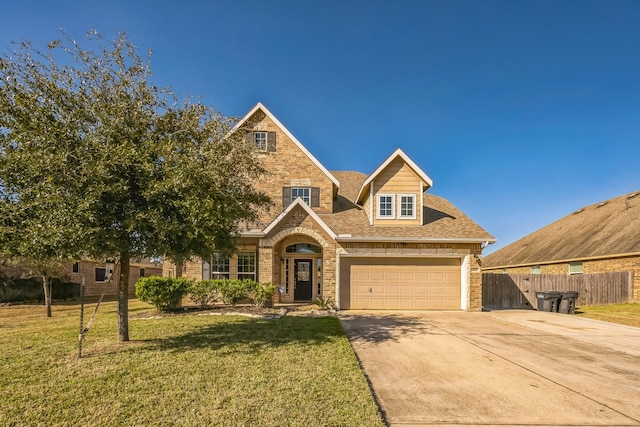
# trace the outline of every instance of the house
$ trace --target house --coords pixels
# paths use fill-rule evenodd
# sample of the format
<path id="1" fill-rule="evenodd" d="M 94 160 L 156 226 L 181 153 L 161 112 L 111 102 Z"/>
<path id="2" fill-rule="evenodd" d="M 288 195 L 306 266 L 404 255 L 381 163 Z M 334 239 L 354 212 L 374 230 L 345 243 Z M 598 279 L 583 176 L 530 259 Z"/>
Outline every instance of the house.
<path id="1" fill-rule="evenodd" d="M 118 294 L 117 284 L 115 280 L 107 281 L 107 265 L 103 262 L 99 262 L 88 259 L 84 259 L 78 261 L 65 263 L 62 267 L 62 281 L 80 284 L 84 283 L 85 286 L 84 295 L 89 296 L 98 296 L 104 294 L 109 296 L 113 296 Z M 128 290 L 129 295 L 135 295 L 135 284 L 140 277 L 153 276 L 161 276 L 163 271 L 161 264 L 147 259 L 131 260 Z M 0 277 L 20 278 L 30 275 L 29 271 L 20 265 L 4 265 L 0 267 Z M 117 264 L 112 274 L 119 274 L 119 267 Z M 79 287 L 73 291 L 79 293 Z M 37 281 L 41 280 L 38 276 Z"/>
<path id="2" fill-rule="evenodd" d="M 65 265 L 65 271 L 66 275 L 71 282 L 80 284 L 84 281 L 85 288 L 84 295 L 89 296 L 98 296 L 103 294 L 111 296 L 118 294 L 117 282 L 115 279 L 119 273 L 119 265 L 116 264 L 114 270 L 110 272 L 114 280 L 107 280 L 107 265 L 103 262 L 98 262 L 91 260 L 81 260 L 74 263 L 69 263 Z M 161 276 L 163 272 L 162 264 L 148 259 L 141 260 L 131 260 L 129 275 L 128 291 L 129 295 L 135 295 L 135 284 L 140 277 Z"/>
<path id="3" fill-rule="evenodd" d="M 584 207 L 536 231 L 485 257 L 483 263 L 483 271 L 490 273 L 539 274 L 587 274 L 620 271 L 633 271 L 634 301 L 640 300 L 640 190 Z"/>
<path id="4" fill-rule="evenodd" d="M 215 252 L 210 259 L 189 261 L 180 269 L 186 277 L 197 279 L 220 278 L 247 278 L 280 285 L 282 293 L 276 296 L 280 302 L 308 301 L 315 297 L 330 298 L 341 309 L 420 309 L 477 311 L 481 309 L 481 273 L 480 264 L 483 248 L 496 239 L 445 199 L 427 193 L 433 182 L 402 150 L 397 149 L 369 175 L 357 172 L 331 172 L 315 158 L 265 106 L 259 103 L 237 123 L 233 131 L 249 128 L 246 138 L 258 148 L 258 158 L 271 174 L 255 184 L 278 202 L 277 208 L 264 214 L 259 223 L 241 232 L 236 254 L 229 259 Z M 164 275 L 176 274 L 175 266 L 165 262 Z"/>

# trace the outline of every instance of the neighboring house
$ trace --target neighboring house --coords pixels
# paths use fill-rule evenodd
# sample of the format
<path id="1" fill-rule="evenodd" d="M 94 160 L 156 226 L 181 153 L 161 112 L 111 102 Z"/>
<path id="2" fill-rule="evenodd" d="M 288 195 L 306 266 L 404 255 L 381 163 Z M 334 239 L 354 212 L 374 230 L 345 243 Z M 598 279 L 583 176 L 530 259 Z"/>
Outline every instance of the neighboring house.
<path id="1" fill-rule="evenodd" d="M 634 271 L 634 300 L 640 300 L 640 190 L 582 208 L 532 233 L 489 255 L 484 258 L 483 272 L 525 274 L 584 274 L 621 271 Z"/>
<path id="2" fill-rule="evenodd" d="M 104 292 L 107 296 L 113 296 L 118 294 L 117 283 L 117 276 L 120 270 L 117 263 L 115 267 L 115 271 L 111 272 L 113 280 L 107 281 L 107 265 L 103 262 L 101 263 L 88 260 L 82 260 L 77 262 L 66 265 L 65 270 L 67 276 L 71 282 L 81 284 L 84 277 L 85 290 L 84 293 L 87 296 L 93 296 L 100 295 Z M 162 264 L 146 259 L 141 260 L 132 260 L 130 265 L 128 291 L 129 295 L 135 295 L 135 284 L 140 277 L 158 276 L 162 276 L 163 271 Z"/>
<path id="3" fill-rule="evenodd" d="M 103 293 L 110 296 L 117 295 L 117 285 L 115 280 L 107 281 L 106 263 L 87 260 L 81 260 L 73 263 L 66 263 L 63 268 L 65 277 L 61 279 L 71 282 L 81 284 L 84 277 L 85 291 L 85 296 L 97 296 Z M 128 290 L 130 295 L 135 294 L 135 283 L 140 277 L 151 276 L 161 276 L 163 271 L 162 264 L 148 260 L 131 261 Z M 7 277 L 23 277 L 27 274 L 25 269 L 17 265 L 3 266 L 1 273 Z M 119 274 L 119 268 L 116 264 L 115 270 L 115 274 Z"/>
<path id="4" fill-rule="evenodd" d="M 267 108 L 259 103 L 235 126 L 234 131 L 249 128 L 246 138 L 257 146 L 260 159 L 270 174 L 255 186 L 268 193 L 278 204 L 277 208 L 264 214 L 259 223 L 243 231 L 238 244 L 238 252 L 229 259 L 215 252 L 210 259 L 187 262 L 183 268 L 184 276 L 197 279 L 218 278 L 248 278 L 281 286 L 280 302 L 308 301 L 315 297 L 331 298 L 342 309 L 424 309 L 477 311 L 481 309 L 481 257 L 483 248 L 495 239 L 445 199 L 425 193 L 432 185 L 432 180 L 400 149 L 396 150 L 370 175 L 354 172 L 330 172 L 289 132 Z M 165 262 L 164 275 L 175 275 L 175 266 Z"/>

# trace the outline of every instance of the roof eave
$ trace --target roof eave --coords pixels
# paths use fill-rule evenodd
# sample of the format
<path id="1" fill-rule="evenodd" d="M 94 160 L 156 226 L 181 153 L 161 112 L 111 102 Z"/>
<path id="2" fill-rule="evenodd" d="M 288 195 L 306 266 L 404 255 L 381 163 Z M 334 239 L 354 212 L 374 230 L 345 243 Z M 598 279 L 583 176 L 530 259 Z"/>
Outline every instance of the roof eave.
<path id="1" fill-rule="evenodd" d="M 405 243 L 411 242 L 412 243 L 484 243 L 491 244 L 496 242 L 496 239 L 492 238 L 432 238 L 410 237 L 368 237 L 348 236 L 338 235 L 335 241 L 342 242 L 382 242 Z"/>
<path id="2" fill-rule="evenodd" d="M 529 262 L 517 264 L 513 264 L 490 266 L 484 266 L 483 269 L 501 269 L 523 267 L 533 266 L 540 265 L 557 264 L 570 262 L 587 261 L 606 259 L 613 258 L 618 258 L 634 256 L 640 256 L 640 252 L 632 252 L 628 253 L 622 253 L 618 254 L 602 255 L 586 257 L 570 258 L 554 260 L 545 260 L 541 261 Z"/>

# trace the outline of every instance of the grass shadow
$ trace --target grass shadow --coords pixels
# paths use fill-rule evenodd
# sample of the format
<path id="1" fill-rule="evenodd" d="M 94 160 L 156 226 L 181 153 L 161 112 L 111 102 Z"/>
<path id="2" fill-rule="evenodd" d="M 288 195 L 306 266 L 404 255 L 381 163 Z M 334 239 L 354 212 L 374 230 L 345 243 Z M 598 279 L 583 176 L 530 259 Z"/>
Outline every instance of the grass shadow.
<path id="1" fill-rule="evenodd" d="M 197 328 L 189 332 L 164 338 L 141 340 L 140 342 L 147 344 L 158 350 L 177 352 L 199 349 L 208 349 L 219 352 L 248 353 L 284 346 L 294 343 L 298 345 L 312 346 L 344 337 L 344 333 L 337 319 L 328 317 L 322 318 L 285 317 L 275 320 L 236 318 L 229 316 L 224 316 L 211 324 Z"/>

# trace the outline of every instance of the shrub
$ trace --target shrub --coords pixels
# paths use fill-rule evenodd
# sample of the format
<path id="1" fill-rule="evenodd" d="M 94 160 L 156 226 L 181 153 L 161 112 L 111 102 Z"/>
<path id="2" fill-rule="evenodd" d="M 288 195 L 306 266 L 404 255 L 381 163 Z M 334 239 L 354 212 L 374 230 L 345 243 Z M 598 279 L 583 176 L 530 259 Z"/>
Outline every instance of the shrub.
<path id="1" fill-rule="evenodd" d="M 319 308 L 323 310 L 326 310 L 335 308 L 335 307 L 330 297 L 325 298 L 321 297 L 317 297 L 312 300 L 313 305 L 314 303 Z"/>
<path id="2" fill-rule="evenodd" d="M 218 292 L 221 300 L 226 304 L 234 306 L 240 301 L 248 297 L 249 281 L 245 280 L 219 280 L 217 285 L 218 287 Z"/>
<path id="3" fill-rule="evenodd" d="M 258 307 L 271 306 L 273 301 L 273 297 L 276 287 L 270 283 L 261 283 L 250 281 L 248 294 L 248 298 L 252 301 L 253 304 Z"/>
<path id="4" fill-rule="evenodd" d="M 188 292 L 193 282 L 185 278 L 175 278 L 152 276 L 140 278 L 136 283 L 136 295 L 140 300 L 153 305 L 160 311 L 166 311 L 178 306 L 183 296 Z"/>
<path id="5" fill-rule="evenodd" d="M 192 283 L 188 291 L 190 299 L 197 304 L 204 308 L 213 304 L 219 297 L 218 289 L 220 280 L 201 280 Z"/>

